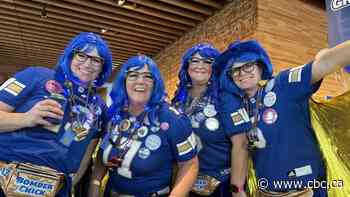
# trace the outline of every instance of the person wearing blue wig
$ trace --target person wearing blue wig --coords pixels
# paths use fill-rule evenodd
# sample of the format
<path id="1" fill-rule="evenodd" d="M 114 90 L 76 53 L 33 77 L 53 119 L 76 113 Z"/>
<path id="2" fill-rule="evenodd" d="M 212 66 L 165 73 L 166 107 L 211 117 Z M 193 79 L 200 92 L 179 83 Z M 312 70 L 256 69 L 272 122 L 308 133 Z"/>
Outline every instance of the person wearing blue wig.
<path id="1" fill-rule="evenodd" d="M 64 51 L 57 64 L 55 69 L 40 67 L 30 67 L 17 73 L 0 87 L 0 184 L 2 189 L 0 196 L 44 196 L 48 197 L 59 196 L 65 197 L 69 195 L 73 185 L 78 181 L 88 166 L 93 151 L 101 134 L 101 128 L 104 117 L 103 112 L 107 110 L 103 101 L 96 93 L 96 89 L 104 83 L 111 73 L 112 63 L 111 53 L 106 42 L 98 35 L 94 33 L 84 32 L 73 38 Z"/>
<path id="2" fill-rule="evenodd" d="M 231 172 L 231 169 L 238 169 L 234 166 L 240 163 L 241 168 L 245 166 L 246 157 L 236 158 L 231 160 L 231 157 L 234 152 L 247 152 L 245 148 L 242 144 L 246 144 L 246 140 L 245 135 L 238 136 L 228 136 L 224 131 L 218 110 L 219 106 L 218 92 L 218 81 L 220 70 L 219 65 L 213 66 L 214 60 L 219 56 L 220 52 L 210 44 L 202 43 L 194 46 L 186 51 L 182 58 L 181 67 L 178 76 L 180 82 L 174 96 L 172 103 L 178 110 L 186 114 L 190 119 L 195 133 L 198 146 L 199 170 L 199 174 L 197 180 L 192 189 L 190 196 L 194 197 L 199 196 L 224 197 L 232 196 L 230 189 L 231 184 L 243 185 L 245 181 L 245 174 L 238 172 Z M 243 189 L 235 196 L 245 196 Z M 235 142 L 235 146 L 230 145 Z M 244 154 L 237 154 L 241 156 Z"/>
<path id="3" fill-rule="evenodd" d="M 123 64 L 119 73 L 113 84 L 113 88 L 110 94 L 113 102 L 109 109 L 109 123 L 108 130 L 101 144 L 92 176 L 89 197 L 98 197 L 100 182 L 108 168 L 109 170 L 109 181 L 108 185 L 111 189 L 107 189 L 105 196 L 129 196 L 142 197 L 159 196 L 186 197 L 196 178 L 198 169 L 198 162 L 196 154 L 196 143 L 189 121 L 186 116 L 181 115 L 173 108 L 168 105 L 165 101 L 165 95 L 164 84 L 157 66 L 155 62 L 150 58 L 144 55 L 139 55 L 130 58 Z M 171 187 L 173 165 L 173 161 L 177 163 L 179 169 L 175 181 L 175 185 Z"/>
<path id="4" fill-rule="evenodd" d="M 248 147 L 251 152 L 257 179 L 264 182 L 260 187 L 257 195 L 262 197 L 283 196 L 305 196 L 323 197 L 327 196 L 326 188 L 317 188 L 318 186 L 309 183 L 325 180 L 325 165 L 310 121 L 309 104 L 309 99 L 318 89 L 324 76 L 331 73 L 337 69 L 350 64 L 349 54 L 350 48 L 350 40 L 332 48 L 321 50 L 311 62 L 303 65 L 282 71 L 273 77 L 272 65 L 269 57 L 260 44 L 254 40 L 241 42 L 236 42 L 230 45 L 226 51 L 219 57 L 217 63 L 226 66 L 220 78 L 220 86 L 224 92 L 222 96 L 223 117 L 226 129 L 233 133 L 246 133 L 249 142 Z M 277 181 L 283 181 L 286 184 L 278 185 Z"/>

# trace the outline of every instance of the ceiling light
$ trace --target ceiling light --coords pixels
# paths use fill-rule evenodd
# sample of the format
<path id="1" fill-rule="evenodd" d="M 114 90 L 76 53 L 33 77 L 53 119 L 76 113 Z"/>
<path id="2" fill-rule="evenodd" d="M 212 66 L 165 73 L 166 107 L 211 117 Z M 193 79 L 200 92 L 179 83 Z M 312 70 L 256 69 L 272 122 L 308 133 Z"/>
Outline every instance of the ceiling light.
<path id="1" fill-rule="evenodd" d="M 132 10 L 137 8 L 137 4 L 135 3 L 127 5 L 126 4 L 121 7 L 125 8 L 130 9 Z"/>
<path id="2" fill-rule="evenodd" d="M 119 0 L 117 1 L 118 5 L 119 6 L 125 5 L 123 4 L 127 1 L 125 0 Z"/>
<path id="3" fill-rule="evenodd" d="M 103 34 L 107 32 L 108 30 L 103 28 L 102 30 L 101 28 L 101 33 Z"/>

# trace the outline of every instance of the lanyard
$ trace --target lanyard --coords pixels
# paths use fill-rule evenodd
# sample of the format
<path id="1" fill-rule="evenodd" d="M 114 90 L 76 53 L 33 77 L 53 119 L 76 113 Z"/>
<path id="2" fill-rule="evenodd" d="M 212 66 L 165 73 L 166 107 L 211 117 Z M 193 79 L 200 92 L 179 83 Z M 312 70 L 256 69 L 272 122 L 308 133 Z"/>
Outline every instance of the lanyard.
<path id="1" fill-rule="evenodd" d="M 115 167 L 119 167 L 129 149 L 131 148 L 132 144 L 132 140 L 137 140 L 138 138 L 138 133 L 137 135 L 138 130 L 142 125 L 145 121 L 145 119 L 147 115 L 147 111 L 143 111 L 142 114 L 135 118 L 136 117 L 126 117 L 121 121 L 117 124 L 112 123 L 110 129 L 109 127 L 109 132 L 112 133 L 112 129 L 119 131 L 114 134 L 118 135 L 113 140 L 112 135 L 109 139 L 109 142 L 116 148 L 120 151 L 119 152 L 118 156 L 112 158 L 110 162 L 109 162 L 111 166 Z M 127 133 L 127 136 L 125 140 L 122 140 L 124 136 L 121 135 L 121 131 Z M 128 125 L 126 126 L 128 127 L 122 128 L 124 124 Z"/>
<path id="2" fill-rule="evenodd" d="M 77 133 L 80 133 L 85 131 L 84 125 L 83 121 L 84 115 L 79 107 L 76 108 L 77 112 L 73 112 L 73 107 L 78 105 L 77 104 L 77 100 L 79 100 L 83 103 L 84 107 L 85 108 L 91 110 L 90 106 L 94 101 L 95 103 L 95 99 L 90 100 L 91 95 L 92 91 L 92 84 L 90 83 L 88 87 L 88 91 L 85 100 L 83 100 L 78 96 L 74 94 L 72 81 L 71 82 L 67 80 L 63 83 L 67 89 L 68 105 L 69 103 L 70 111 L 69 115 L 72 123 L 72 130 Z"/>
<path id="3" fill-rule="evenodd" d="M 257 98 L 255 103 L 255 107 L 252 107 L 252 105 L 250 103 L 248 96 L 244 96 L 243 100 L 244 104 L 244 107 L 247 112 L 248 112 L 250 118 L 252 116 L 254 117 L 253 128 L 256 128 L 258 123 L 259 113 L 263 106 L 262 104 L 262 100 L 263 88 L 259 86 L 257 94 Z"/>

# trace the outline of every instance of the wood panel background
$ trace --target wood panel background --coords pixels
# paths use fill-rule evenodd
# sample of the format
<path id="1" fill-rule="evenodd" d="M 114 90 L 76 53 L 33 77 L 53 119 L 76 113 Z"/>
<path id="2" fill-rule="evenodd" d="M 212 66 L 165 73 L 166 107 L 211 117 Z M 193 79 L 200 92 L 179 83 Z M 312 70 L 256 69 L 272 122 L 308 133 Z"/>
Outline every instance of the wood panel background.
<path id="1" fill-rule="evenodd" d="M 291 1 L 283 0 L 235 0 L 219 12 L 182 37 L 173 44 L 161 51 L 155 58 L 162 71 L 170 97 L 171 97 L 175 89 L 177 82 L 177 74 L 180 63 L 180 59 L 184 52 L 193 45 L 200 42 L 207 42 L 211 43 L 221 51 L 225 49 L 229 43 L 237 39 L 256 39 L 260 41 L 271 57 L 275 73 L 287 68 L 301 65 L 312 60 L 319 50 L 328 46 L 327 41 L 327 24 L 326 11 L 321 7 L 316 5 L 308 0 L 295 0 Z M 335 96 L 341 94 L 349 89 L 350 80 L 349 75 L 342 70 L 325 78 L 320 89 L 314 96 L 320 100 L 326 96 Z"/>
<path id="2" fill-rule="evenodd" d="M 164 77 L 167 90 L 170 98 L 172 97 L 178 82 L 177 75 L 180 65 L 180 61 L 182 56 L 186 50 L 196 44 L 203 42 L 210 43 L 220 50 L 224 50 L 229 44 L 237 39 L 249 38 L 255 31 L 257 23 L 257 0 L 233 0 L 230 4 L 205 21 L 183 36 L 174 43 L 162 50 L 155 58 L 155 60 L 161 69 L 162 75 Z"/>
<path id="3" fill-rule="evenodd" d="M 311 3 L 307 0 L 295 0 L 291 1 L 279 0 L 258 0 L 258 23 L 256 31 L 252 37 L 262 42 L 269 54 L 275 67 L 274 71 L 277 72 L 283 69 L 301 65 L 313 60 L 314 57 L 320 49 L 328 47 L 327 36 L 327 20 L 326 11 L 322 8 Z M 314 96 L 321 99 L 327 96 L 335 96 L 341 94 L 349 89 L 349 74 L 341 70 L 326 77 L 323 82 L 319 91 Z"/>

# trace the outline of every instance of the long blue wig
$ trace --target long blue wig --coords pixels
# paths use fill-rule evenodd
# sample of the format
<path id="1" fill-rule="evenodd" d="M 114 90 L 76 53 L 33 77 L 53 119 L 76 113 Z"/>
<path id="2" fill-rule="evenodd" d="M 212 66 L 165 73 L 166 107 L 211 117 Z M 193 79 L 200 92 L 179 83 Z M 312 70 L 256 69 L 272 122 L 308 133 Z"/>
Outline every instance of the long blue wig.
<path id="1" fill-rule="evenodd" d="M 92 82 L 95 87 L 99 87 L 103 85 L 110 75 L 112 70 L 112 56 L 107 43 L 97 34 L 90 32 L 82 32 L 71 40 L 67 47 L 65 48 L 63 53 L 60 57 L 56 67 L 57 72 L 56 77 L 57 75 L 58 80 L 63 81 L 67 79 L 78 85 L 86 85 L 86 82 L 82 81 L 72 73 L 71 68 L 70 68 L 73 56 L 75 51 L 88 52 L 92 51 L 95 47 L 97 49 L 98 53 L 104 60 L 103 68 L 97 79 Z"/>
<path id="2" fill-rule="evenodd" d="M 138 55 L 130 58 L 123 64 L 116 78 L 113 83 L 113 87 L 110 96 L 112 100 L 112 104 L 109 109 L 109 117 L 112 118 L 113 116 L 122 114 L 125 107 L 128 107 L 129 103 L 126 87 L 126 82 L 125 84 L 127 72 L 132 69 L 133 70 L 139 70 L 143 68 L 147 65 L 154 79 L 153 89 L 151 95 L 150 99 L 146 105 L 145 109 L 149 114 L 152 122 L 156 116 L 156 112 L 158 107 L 165 101 L 165 94 L 166 96 L 165 90 L 164 83 L 160 72 L 158 67 L 154 61 L 150 58 L 144 55 Z"/>
<path id="3" fill-rule="evenodd" d="M 211 45 L 207 43 L 200 43 L 187 50 L 182 58 L 180 71 L 178 75 L 179 83 L 173 99 L 172 100 L 172 104 L 178 104 L 182 105 L 185 103 L 188 96 L 189 87 L 193 84 L 188 73 L 189 62 L 194 55 L 198 53 L 202 57 L 207 59 L 208 58 L 217 59 L 215 58 L 219 56 L 220 52 L 215 48 Z M 215 102 L 217 96 L 218 82 L 217 84 L 218 74 L 218 69 L 213 66 L 212 69 L 212 73 L 210 78 L 208 87 L 205 93 L 206 96 L 212 96 Z"/>
<path id="4" fill-rule="evenodd" d="M 250 62 L 255 61 L 260 63 L 263 68 L 262 79 L 265 80 L 271 79 L 273 74 L 273 66 L 271 62 L 269 57 L 263 47 L 255 40 L 250 40 L 242 42 L 238 41 L 231 43 L 227 49 L 216 59 L 214 65 L 221 65 L 220 68 L 224 68 L 221 73 L 220 80 L 220 89 L 228 92 L 238 94 L 242 96 L 245 94 L 233 81 L 230 74 L 228 74 L 231 69 L 233 64 L 237 62 Z"/>

